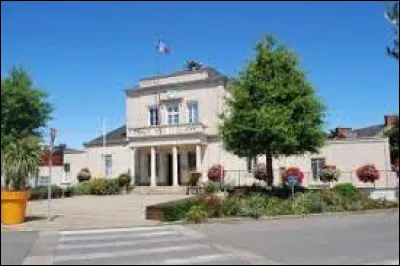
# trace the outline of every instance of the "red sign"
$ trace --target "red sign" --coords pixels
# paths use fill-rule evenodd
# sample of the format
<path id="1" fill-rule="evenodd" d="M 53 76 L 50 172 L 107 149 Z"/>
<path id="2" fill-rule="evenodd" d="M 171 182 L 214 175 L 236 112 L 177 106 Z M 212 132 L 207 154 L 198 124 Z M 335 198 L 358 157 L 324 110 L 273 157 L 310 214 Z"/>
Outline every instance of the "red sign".
<path id="1" fill-rule="evenodd" d="M 63 166 L 63 154 L 62 150 L 58 149 L 56 149 L 53 151 L 52 158 L 52 165 L 55 166 Z M 48 166 L 50 161 L 50 152 L 49 150 L 45 150 L 42 155 L 41 158 L 39 166 Z"/>

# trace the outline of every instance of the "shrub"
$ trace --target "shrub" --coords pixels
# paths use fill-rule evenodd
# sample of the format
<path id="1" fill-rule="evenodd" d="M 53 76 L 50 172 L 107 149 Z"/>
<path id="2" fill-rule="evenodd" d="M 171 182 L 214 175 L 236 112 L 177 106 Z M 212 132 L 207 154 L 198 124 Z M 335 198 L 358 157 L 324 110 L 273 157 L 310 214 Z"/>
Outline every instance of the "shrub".
<path id="1" fill-rule="evenodd" d="M 47 199 L 48 197 L 48 187 L 46 186 L 41 186 L 31 189 L 30 194 L 30 200 L 38 200 Z M 51 198 L 55 199 L 56 198 L 61 198 L 63 194 L 63 192 L 62 188 L 55 185 L 52 185 L 51 188 Z"/>
<path id="2" fill-rule="evenodd" d="M 384 198 L 385 199 L 380 199 L 374 200 L 374 208 L 377 209 L 397 208 L 399 204 L 395 201 L 391 201 Z"/>
<path id="3" fill-rule="evenodd" d="M 255 179 L 260 180 L 267 181 L 268 177 L 266 165 L 265 163 L 260 163 L 258 164 L 257 164 L 253 174 Z"/>
<path id="4" fill-rule="evenodd" d="M 325 211 L 330 212 L 341 212 L 345 211 L 344 207 L 341 205 L 331 205 L 327 206 Z"/>
<path id="5" fill-rule="evenodd" d="M 320 200 L 320 198 L 315 193 L 309 192 L 307 193 L 301 193 L 297 194 L 293 201 L 292 205 L 293 213 L 296 214 L 304 214 L 315 213 L 319 213 L 323 212 L 326 208 L 324 207 L 326 206 L 324 202 Z"/>
<path id="6" fill-rule="evenodd" d="M 84 182 L 79 183 L 75 186 L 74 190 L 74 194 L 79 195 L 90 195 L 91 193 L 92 186 L 92 182 L 88 181 L 84 181 Z"/>
<path id="7" fill-rule="evenodd" d="M 340 170 L 335 167 L 337 166 L 333 165 L 324 165 L 320 175 L 320 180 L 323 182 L 329 183 L 334 181 L 338 181 L 338 180 L 340 176 Z"/>
<path id="8" fill-rule="evenodd" d="M 236 197 L 232 196 L 234 197 L 229 197 L 224 201 L 223 212 L 225 216 L 240 216 L 243 208 L 241 200 L 239 197 Z"/>
<path id="9" fill-rule="evenodd" d="M 79 182 L 89 181 L 91 178 L 91 174 L 89 169 L 87 168 L 82 168 L 79 173 L 78 172 L 77 178 Z"/>
<path id="10" fill-rule="evenodd" d="M 293 213 L 292 202 L 293 204 L 292 200 L 284 200 L 274 197 L 272 197 L 267 200 L 266 204 L 265 213 L 267 215 L 273 216 L 278 215 L 288 215 Z"/>
<path id="11" fill-rule="evenodd" d="M 200 223 L 206 221 L 208 216 L 207 213 L 202 206 L 196 205 L 192 206 L 191 206 L 190 210 L 186 213 L 186 220 L 189 222 Z"/>
<path id="12" fill-rule="evenodd" d="M 265 197 L 260 195 L 256 195 L 248 198 L 244 207 L 244 214 L 253 218 L 258 218 L 264 213 L 265 207 L 266 206 Z"/>
<path id="13" fill-rule="evenodd" d="M 95 195 L 115 195 L 119 193 L 119 188 L 118 181 L 119 180 L 115 179 L 96 178 L 91 181 L 91 187 L 90 194 Z"/>
<path id="14" fill-rule="evenodd" d="M 225 176 L 225 172 L 226 172 L 223 167 L 219 164 L 217 165 L 213 165 L 208 171 L 208 176 L 209 180 L 216 182 L 223 182 Z"/>
<path id="15" fill-rule="evenodd" d="M 326 189 L 322 189 L 315 193 L 321 202 L 325 203 L 328 206 L 337 206 L 342 205 L 343 201 L 341 196 L 337 191 Z"/>
<path id="16" fill-rule="evenodd" d="M 350 183 L 342 183 L 344 184 L 339 184 L 334 186 L 333 189 L 335 191 L 342 197 L 342 199 L 352 200 L 356 200 L 360 198 L 361 197 L 361 193 L 360 192 L 355 186 Z"/>
<path id="17" fill-rule="evenodd" d="M 107 195 L 107 187 L 108 183 L 106 179 L 104 178 L 96 178 L 92 180 L 91 181 L 92 184 L 90 194 L 95 195 Z"/>
<path id="18" fill-rule="evenodd" d="M 379 172 L 375 167 L 373 164 L 367 164 L 357 169 L 356 173 L 359 180 L 365 183 L 373 183 L 377 180 L 378 180 L 380 176 Z"/>
<path id="19" fill-rule="evenodd" d="M 106 194 L 104 195 L 117 195 L 119 192 L 120 188 L 117 179 L 108 179 L 107 182 L 106 190 Z M 129 187 L 129 184 L 128 185 Z"/>
<path id="20" fill-rule="evenodd" d="M 204 184 L 204 192 L 207 194 L 213 194 L 217 192 L 221 191 L 221 184 L 219 183 L 214 182 L 210 181 L 209 181 Z"/>
<path id="21" fill-rule="evenodd" d="M 304 174 L 299 168 L 295 167 L 291 167 L 286 169 L 285 169 L 282 174 L 282 182 L 283 180 L 284 184 L 288 184 L 289 177 L 293 176 L 296 177 L 298 184 L 300 184 L 302 183 L 304 178 Z"/>
<path id="22" fill-rule="evenodd" d="M 192 206 L 198 205 L 198 204 L 197 200 L 189 199 L 190 200 L 185 200 L 173 203 L 173 204 L 165 206 L 163 210 L 164 220 L 165 221 L 175 221 L 184 220 L 186 217 L 187 212 L 191 209 Z"/>
<path id="23" fill-rule="evenodd" d="M 45 194 L 47 199 L 47 187 L 41 186 L 39 187 L 37 187 L 30 190 L 30 200 L 40 200 L 44 199 Z"/>
<path id="24" fill-rule="evenodd" d="M 222 217 L 224 213 L 224 199 L 223 201 L 220 197 L 211 194 L 201 198 L 199 202 L 201 206 L 203 206 L 205 210 L 206 210 L 209 217 Z"/>
<path id="25" fill-rule="evenodd" d="M 72 197 L 74 194 L 74 187 L 70 186 L 69 186 L 65 189 L 64 190 L 64 197 Z"/>
<path id="26" fill-rule="evenodd" d="M 120 174 L 118 177 L 117 182 L 118 180 L 118 185 L 120 188 L 124 188 L 128 189 L 131 183 L 131 175 L 129 170 L 128 172 Z"/>
<path id="27" fill-rule="evenodd" d="M 273 197 L 281 198 L 282 199 L 286 199 L 291 198 L 291 188 L 285 185 L 281 185 L 283 186 L 276 187 L 272 187 L 272 189 L 268 194 Z M 309 190 L 301 186 L 295 186 L 294 188 L 294 192 L 297 193 L 304 193 Z"/>

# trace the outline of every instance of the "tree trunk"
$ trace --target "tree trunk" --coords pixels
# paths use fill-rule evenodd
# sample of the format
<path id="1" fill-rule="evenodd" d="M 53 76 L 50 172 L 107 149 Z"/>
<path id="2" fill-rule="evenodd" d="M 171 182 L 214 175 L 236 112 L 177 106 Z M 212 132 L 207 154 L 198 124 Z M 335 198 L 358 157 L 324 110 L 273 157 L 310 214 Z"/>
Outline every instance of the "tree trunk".
<path id="1" fill-rule="evenodd" d="M 266 153 L 266 166 L 267 176 L 268 176 L 266 181 L 267 181 L 268 186 L 272 186 L 273 182 L 273 172 L 272 157 L 267 155 Z"/>

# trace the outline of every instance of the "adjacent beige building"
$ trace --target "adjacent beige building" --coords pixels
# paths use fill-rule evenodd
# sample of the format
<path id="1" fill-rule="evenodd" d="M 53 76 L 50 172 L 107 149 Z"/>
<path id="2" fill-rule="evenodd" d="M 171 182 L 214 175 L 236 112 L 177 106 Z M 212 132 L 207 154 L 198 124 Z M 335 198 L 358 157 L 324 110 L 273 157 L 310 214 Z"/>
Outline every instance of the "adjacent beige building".
<path id="1" fill-rule="evenodd" d="M 88 167 L 94 177 L 104 176 L 111 178 L 130 170 L 134 178 L 135 184 L 139 186 L 181 186 L 186 184 L 189 172 L 194 171 L 202 172 L 202 181 L 207 181 L 207 171 L 213 164 L 222 164 L 227 171 L 227 182 L 237 185 L 252 185 L 255 181 L 252 174 L 252 169 L 256 162 L 265 162 L 265 158 L 240 158 L 224 150 L 222 142 L 218 135 L 219 115 L 223 110 L 225 97 L 229 97 L 229 90 L 227 86 L 227 78 L 212 68 L 205 68 L 197 70 L 176 72 L 172 74 L 142 79 L 137 87 L 126 90 L 126 124 L 102 136 L 85 143 L 84 151 L 65 155 L 65 163 L 69 164 L 69 179 L 62 179 L 65 174 L 63 169 L 52 182 L 58 184 L 69 182 L 73 184 L 77 182 L 76 175 L 81 168 Z M 391 170 L 388 139 L 382 136 L 355 136 L 350 138 L 328 140 L 318 154 L 277 158 L 273 162 L 275 175 L 274 184 L 280 183 L 280 172 L 283 167 L 298 166 L 306 173 L 304 186 L 320 185 L 318 174 L 324 163 L 334 164 L 343 171 L 340 182 L 352 182 L 358 186 L 366 186 L 357 181 L 355 174 L 356 168 L 367 163 L 374 163 L 381 171 L 382 178 L 376 183 L 376 187 L 392 187 L 397 185 L 397 178 Z M 46 170 L 42 169 L 41 175 L 46 175 Z"/>

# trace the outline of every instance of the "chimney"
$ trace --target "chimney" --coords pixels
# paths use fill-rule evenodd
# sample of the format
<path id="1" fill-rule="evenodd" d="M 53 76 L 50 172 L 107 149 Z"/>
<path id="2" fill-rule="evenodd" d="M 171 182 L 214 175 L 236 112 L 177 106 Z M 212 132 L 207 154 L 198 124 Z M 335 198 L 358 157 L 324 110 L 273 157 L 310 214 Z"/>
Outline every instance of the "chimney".
<path id="1" fill-rule="evenodd" d="M 350 132 L 351 134 L 352 128 L 342 128 L 338 127 L 337 129 L 336 127 L 335 134 L 336 138 L 337 138 L 341 139 L 346 137 Z"/>
<path id="2" fill-rule="evenodd" d="M 397 117 L 396 115 L 385 115 L 384 118 L 384 124 L 385 128 L 394 125 L 395 121 L 396 121 Z"/>

